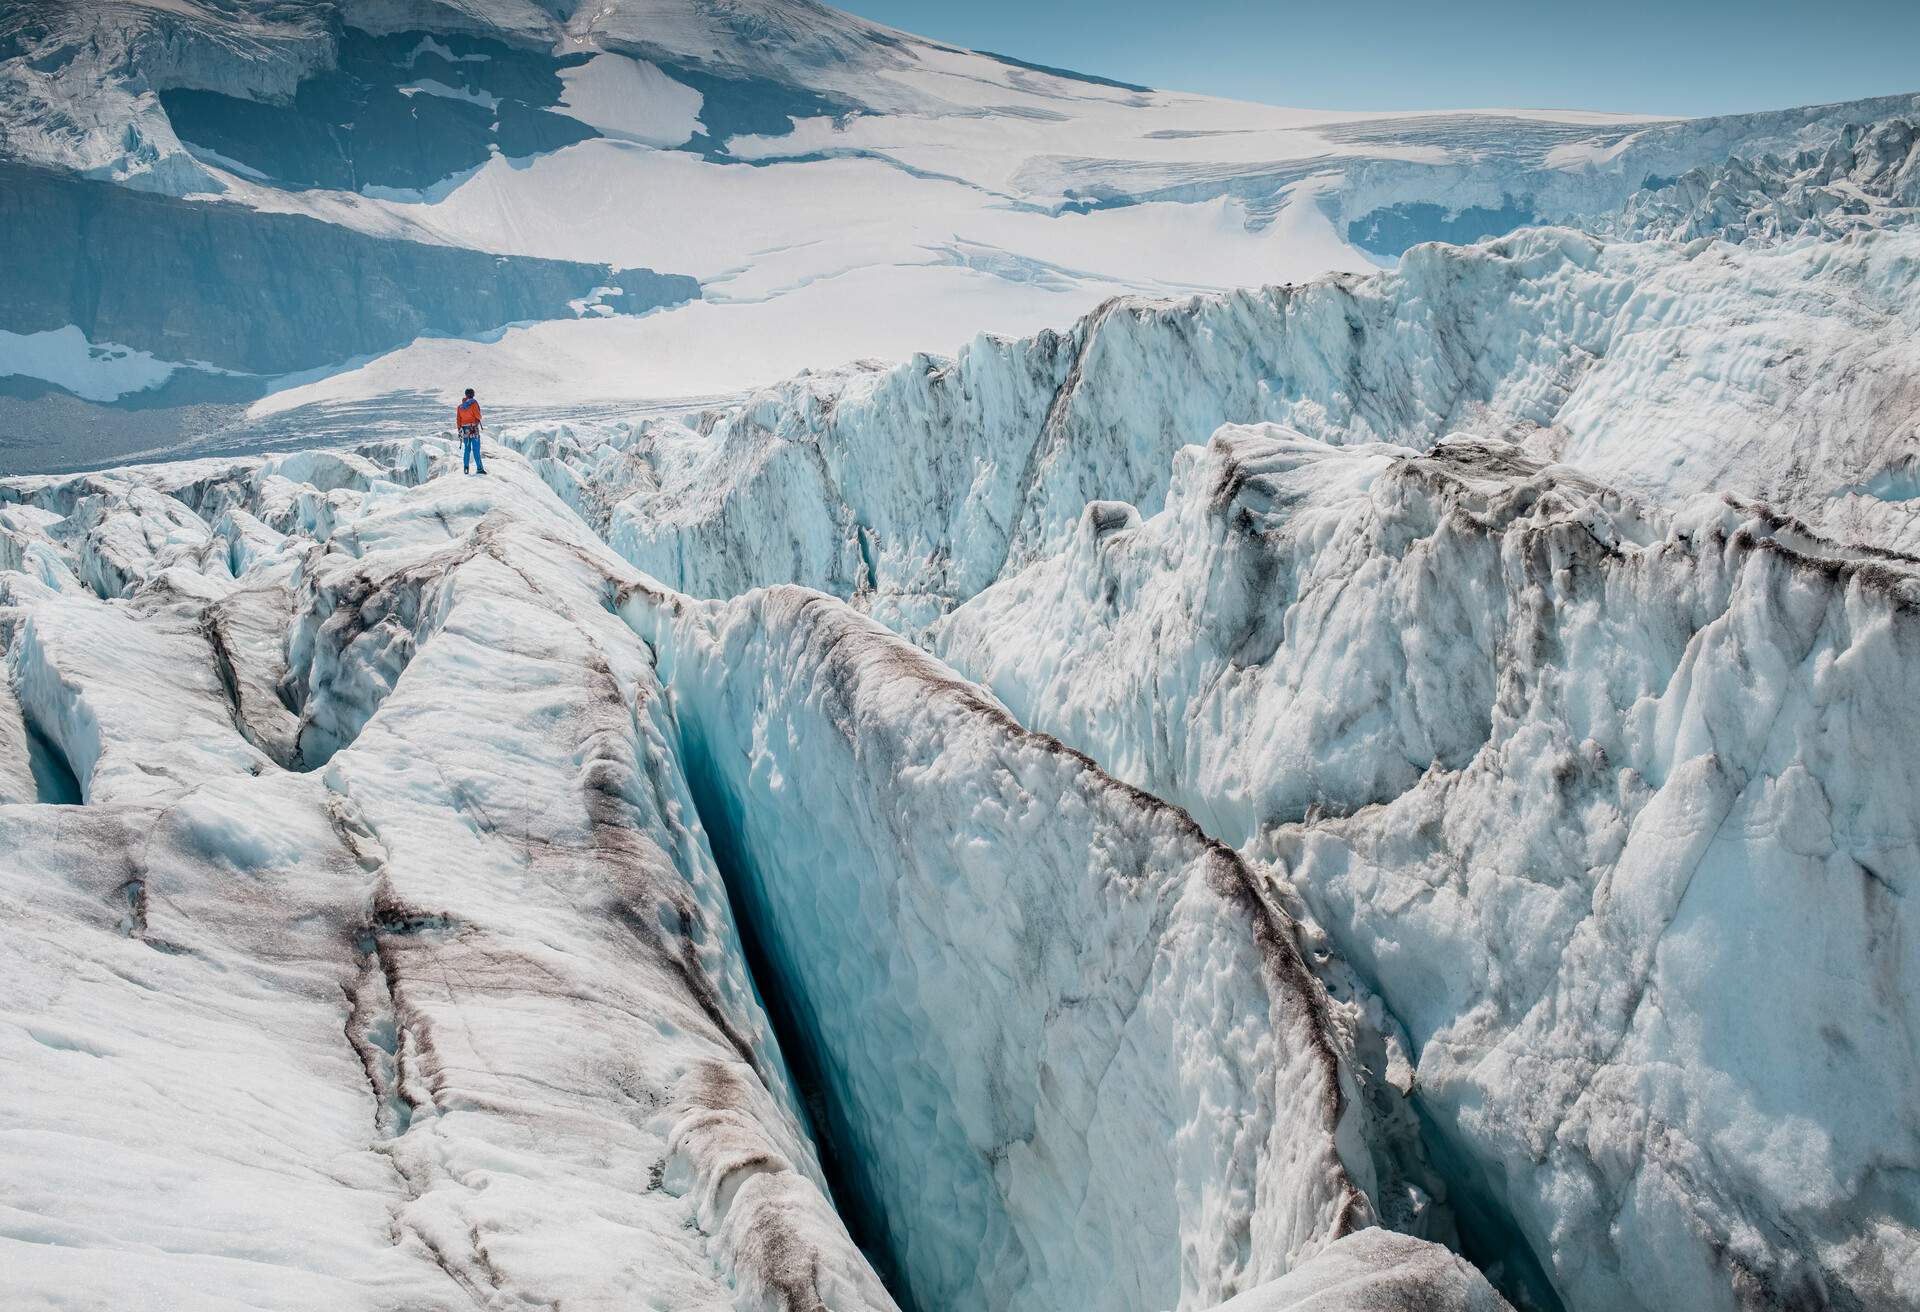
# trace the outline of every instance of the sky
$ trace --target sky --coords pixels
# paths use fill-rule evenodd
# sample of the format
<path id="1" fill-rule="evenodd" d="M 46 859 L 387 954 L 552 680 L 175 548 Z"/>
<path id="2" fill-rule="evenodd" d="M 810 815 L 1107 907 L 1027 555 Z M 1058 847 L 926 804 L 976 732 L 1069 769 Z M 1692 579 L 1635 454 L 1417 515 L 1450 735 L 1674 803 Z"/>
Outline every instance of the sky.
<path id="1" fill-rule="evenodd" d="M 1290 106 L 1350 109 L 1487 108 L 1572 108 L 1683 115 L 1730 113 L 1920 91 L 1920 0 L 1612 0 L 1585 4 L 1492 0 L 1361 0 L 1347 4 L 1290 0 L 832 0 L 838 7 L 925 36 L 1037 62 L 1154 86 Z"/>

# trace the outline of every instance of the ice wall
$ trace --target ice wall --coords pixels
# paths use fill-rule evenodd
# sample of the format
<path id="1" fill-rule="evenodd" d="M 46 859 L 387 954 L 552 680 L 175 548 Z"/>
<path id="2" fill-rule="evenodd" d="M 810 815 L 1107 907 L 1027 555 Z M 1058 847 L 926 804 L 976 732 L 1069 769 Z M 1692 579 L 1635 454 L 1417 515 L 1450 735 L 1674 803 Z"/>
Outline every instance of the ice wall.
<path id="1" fill-rule="evenodd" d="M 1595 227 L 1609 234 L 1682 239 L 1713 237 L 1734 241 L 1780 241 L 1808 235 L 1831 237 L 1910 223 L 1920 211 L 1920 119 L 1893 117 L 1872 122 L 1848 125 L 1824 148 L 1803 150 L 1783 160 L 1769 153 L 1756 159 L 1737 158 L 1696 168 L 1667 184 L 1635 193 L 1616 216 Z"/>
<path id="2" fill-rule="evenodd" d="M 1920 232 L 1754 250 L 1719 244 L 1609 243 L 1564 230 L 1534 230 L 1476 248 L 1417 247 L 1394 273 L 1171 303 L 1115 301 L 1065 334 L 976 342 L 956 359 L 801 378 L 690 426 L 657 422 L 616 434 L 610 450 L 564 442 L 547 453 L 554 484 L 576 498 L 588 486 L 610 543 L 647 572 L 703 597 L 791 580 L 851 598 L 896 627 L 915 633 L 992 582 L 1063 547 L 1091 501 L 1122 500 L 1151 515 L 1164 503 L 1175 452 L 1229 422 L 1275 421 L 1330 443 L 1391 442 L 1423 450 L 1457 429 L 1512 440 L 1660 502 L 1708 490 L 1766 499 L 1838 538 L 1916 550 L 1920 525 L 1900 488 L 1916 455 L 1906 429 L 1920 408 L 1920 302 L 1908 294 L 1920 270 Z"/>
<path id="3" fill-rule="evenodd" d="M 1386 1208 L 1410 1218 L 1427 1202 L 1393 1164 L 1398 1127 L 1377 1118 L 1348 1056 L 1357 1018 L 1337 1009 L 1308 970 L 1293 924 L 1250 870 L 1174 808 L 1121 784 L 1054 740 L 1024 731 L 992 699 L 892 633 L 828 596 L 788 587 L 706 605 L 644 586 L 624 592 L 620 610 L 658 653 L 696 795 L 744 917 L 757 927 L 773 968 L 761 987 L 780 995 L 822 1070 L 835 1139 L 918 1307 L 948 1309 L 1201 1308 L 1286 1272 Z"/>
<path id="4" fill-rule="evenodd" d="M 1475 1257 L 1493 1262 L 1507 1222 L 1570 1309 L 1915 1307 L 1920 1123 L 1907 1091 L 1920 1075 L 1910 888 L 1919 874 L 1920 711 L 1910 675 L 1920 657 L 1920 560 L 1837 547 L 1760 508 L 1700 497 L 1668 514 L 1500 441 L 1450 439 L 1429 452 L 1329 445 L 1278 429 L 1229 430 L 1179 456 L 1166 510 L 1143 521 L 1123 508 L 1089 507 L 1070 549 L 983 592 L 934 631 L 934 646 L 1031 723 L 1090 753 L 1119 776 L 1187 806 L 1208 831 L 1284 872 L 1304 909 L 1405 1029 L 1414 1055 L 1413 1086 L 1464 1213 L 1483 1216 Z"/>
<path id="5" fill-rule="evenodd" d="M 1864 126 L 1914 113 L 1920 101 L 1912 92 L 1853 101 L 1716 117 L 1582 127 L 1521 116 L 1435 114 L 1413 124 L 1378 118 L 1326 128 L 1327 137 L 1344 144 L 1387 143 L 1444 148 L 1433 158 L 1394 156 L 1358 160 L 1348 167 L 1327 201 L 1349 239 L 1382 256 L 1398 257 L 1420 241 L 1470 242 L 1536 223 L 1555 223 L 1618 232 L 1615 216 L 1642 194 L 1699 170 L 1713 172 L 1732 159 L 1793 158 L 1805 152 L 1824 153 Z"/>

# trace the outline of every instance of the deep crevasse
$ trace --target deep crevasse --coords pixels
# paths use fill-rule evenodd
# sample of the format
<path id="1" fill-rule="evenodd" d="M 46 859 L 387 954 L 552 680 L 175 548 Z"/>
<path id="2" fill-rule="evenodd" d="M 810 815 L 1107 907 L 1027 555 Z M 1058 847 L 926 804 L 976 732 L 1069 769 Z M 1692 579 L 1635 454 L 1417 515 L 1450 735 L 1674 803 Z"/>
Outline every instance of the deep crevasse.
<path id="1" fill-rule="evenodd" d="M 1775 245 L 1611 243 L 1545 230 L 1466 249 L 1420 248 L 1393 275 L 1170 305 L 1117 303 L 1063 336 L 978 344 L 958 360 L 801 380 L 687 428 L 528 434 L 524 446 L 556 486 L 593 486 L 582 508 L 624 553 L 698 593 L 794 578 L 844 594 L 990 686 L 1015 713 L 1172 802 L 1281 877 L 1281 896 L 1338 948 L 1328 984 L 1405 1030 L 1430 1144 L 1479 1230 L 1480 1257 L 1538 1260 L 1555 1295 L 1577 1308 L 1883 1303 L 1912 1289 L 1920 1203 L 1905 1182 L 1920 1152 L 1902 1094 L 1916 1037 L 1900 981 L 1913 974 L 1900 893 L 1914 876 L 1911 648 L 1915 381 L 1913 231 Z M 1241 431 L 1222 420 L 1283 419 L 1293 430 Z"/>
<path id="2" fill-rule="evenodd" d="M 1391 1153 L 1340 1054 L 1350 1041 L 1300 955 L 1292 926 L 1240 863 L 1165 804 L 1117 784 L 1059 744 L 1019 729 L 1000 708 L 905 641 L 828 597 L 788 587 L 713 606 L 642 587 L 628 592 L 621 609 L 659 653 L 710 830 L 728 832 L 741 913 L 760 926 L 778 974 L 761 985 L 785 995 L 826 1074 L 837 1133 L 867 1203 L 882 1220 L 916 1305 L 927 1309 L 1200 1308 L 1287 1271 L 1375 1215 L 1369 1195 L 1407 1182 L 1377 1179 L 1373 1152 Z"/>
<path id="3" fill-rule="evenodd" d="M 1396 1095 L 1347 1056 L 1367 1022 L 1312 980 L 1286 915 L 1184 816 L 1015 724 L 984 694 L 833 599 L 789 590 L 744 602 L 729 615 L 664 593 L 593 540 L 521 459 L 503 454 L 488 479 L 456 479 L 448 445 L 409 441 L 352 452 L 180 465 L 5 485 L 9 558 L 40 565 L 0 577 L 0 633 L 19 713 L 78 774 L 86 805 L 0 804 L 0 890 L 14 907 L 0 953 L 22 1023 L 0 1029 L 9 1068 L 5 1247 L 10 1290 L 35 1306 L 79 1308 L 218 1287 L 223 1307 L 452 1308 L 495 1299 L 617 1307 L 879 1310 L 894 1306 L 832 1207 L 785 1063 L 755 994 L 697 799 L 787 969 L 827 1066 L 845 1072 L 826 1109 L 863 1153 L 854 1170 L 925 1306 L 1068 1306 L 1097 1283 L 1103 1307 L 1199 1309 L 1240 1293 L 1261 1308 L 1313 1297 L 1356 1309 L 1412 1291 L 1441 1307 L 1498 1308 L 1484 1279 L 1434 1244 L 1362 1230 L 1377 1215 L 1447 1234 Z M 0 781 L 16 787 L 16 735 L 7 732 Z M 147 1206 L 151 1180 L 165 1180 L 170 1206 Z M 736 676 L 755 700 L 715 691 Z"/>
<path id="4" fill-rule="evenodd" d="M 0 880 L 11 911 L 1 953 L 15 1023 L 0 1027 L 8 1070 L 4 1250 L 10 1296 L 22 1305 L 81 1308 L 128 1304 L 154 1291 L 209 1307 L 456 1308 L 495 1298 L 601 1307 L 893 1308 L 833 1212 L 784 1065 L 747 978 L 721 881 L 701 836 L 645 649 L 605 602 L 630 575 L 523 466 L 506 461 L 486 483 L 417 478 L 451 469 L 445 446 L 410 446 L 365 457 L 228 462 L 54 482 L 24 493 L 67 513 L 12 542 L 49 562 L 42 579 L 0 574 L 0 633 L 20 707 L 80 775 L 86 806 L 0 805 Z M 250 642 L 235 610 L 278 598 L 281 642 Z M 276 687 L 334 729 L 286 734 Z M 112 575 L 79 576 L 101 536 L 129 545 Z M 143 519 L 200 525 L 199 547 L 184 554 Z M 290 770 L 256 744 L 270 740 L 308 771 Z"/>

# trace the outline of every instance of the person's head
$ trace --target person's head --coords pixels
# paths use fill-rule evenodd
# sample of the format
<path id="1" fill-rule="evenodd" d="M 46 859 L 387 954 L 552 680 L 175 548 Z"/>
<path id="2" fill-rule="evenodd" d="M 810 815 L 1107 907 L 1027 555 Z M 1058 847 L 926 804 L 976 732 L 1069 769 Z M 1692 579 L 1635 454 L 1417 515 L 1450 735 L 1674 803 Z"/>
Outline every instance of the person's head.
<path id="1" fill-rule="evenodd" d="M 475 396 L 475 392 L 473 388 L 466 388 L 464 395 L 466 399 L 473 399 Z"/>

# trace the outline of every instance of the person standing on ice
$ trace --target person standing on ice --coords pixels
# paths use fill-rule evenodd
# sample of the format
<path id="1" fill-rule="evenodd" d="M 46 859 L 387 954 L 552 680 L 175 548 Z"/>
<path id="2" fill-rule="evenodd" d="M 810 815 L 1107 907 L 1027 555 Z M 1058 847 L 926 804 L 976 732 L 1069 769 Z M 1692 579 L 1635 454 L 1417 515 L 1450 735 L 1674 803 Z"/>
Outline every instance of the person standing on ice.
<path id="1" fill-rule="evenodd" d="M 482 475 L 486 473 L 482 459 L 480 443 L 481 411 L 472 388 L 468 388 L 456 411 L 456 420 L 462 440 L 463 456 L 463 474 L 468 473 L 470 466 Z"/>

